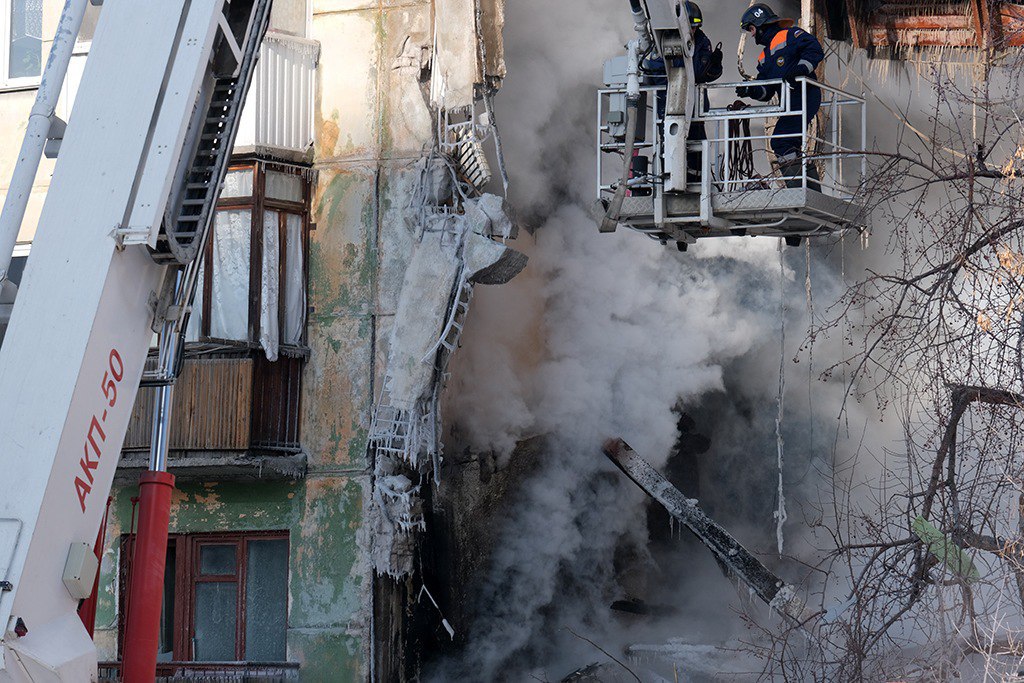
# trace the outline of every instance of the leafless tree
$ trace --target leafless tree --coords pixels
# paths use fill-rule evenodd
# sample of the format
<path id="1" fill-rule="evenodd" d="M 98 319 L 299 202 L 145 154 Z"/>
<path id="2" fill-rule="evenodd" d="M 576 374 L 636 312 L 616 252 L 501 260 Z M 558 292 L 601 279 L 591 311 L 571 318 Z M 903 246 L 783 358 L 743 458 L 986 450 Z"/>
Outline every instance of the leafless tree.
<path id="1" fill-rule="evenodd" d="M 874 402 L 880 413 L 900 420 L 903 437 L 901 449 L 860 449 L 854 458 L 837 457 L 827 503 L 807 513 L 822 553 L 820 563 L 808 570 L 820 591 L 820 607 L 806 627 L 761 640 L 767 675 L 795 680 L 947 680 L 967 665 L 1001 679 L 1024 667 L 1024 122 L 1021 115 L 1024 64 L 1018 55 L 988 53 L 970 69 L 939 66 L 921 71 L 921 93 L 933 93 L 926 127 L 895 107 L 892 113 L 901 129 L 894 148 L 872 150 L 873 171 L 863 190 L 872 213 L 873 239 L 885 241 L 885 253 L 809 331 L 809 347 L 839 338 L 851 352 L 823 372 L 822 381 L 847 383 L 847 401 Z M 939 530 L 941 543 L 920 533 L 920 519 Z"/>

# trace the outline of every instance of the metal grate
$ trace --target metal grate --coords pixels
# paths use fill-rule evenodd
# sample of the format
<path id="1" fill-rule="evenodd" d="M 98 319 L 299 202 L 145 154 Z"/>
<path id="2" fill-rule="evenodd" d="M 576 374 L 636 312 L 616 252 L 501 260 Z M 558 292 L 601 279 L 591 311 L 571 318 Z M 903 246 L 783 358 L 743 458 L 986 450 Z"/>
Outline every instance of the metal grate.
<path id="1" fill-rule="evenodd" d="M 171 683 L 181 681 L 211 683 L 286 683 L 300 680 L 298 664 L 279 664 L 213 663 L 209 664 L 197 663 L 171 663 L 158 665 L 156 683 Z M 100 663 L 98 682 L 103 683 L 118 683 L 121 679 L 119 662 Z"/>

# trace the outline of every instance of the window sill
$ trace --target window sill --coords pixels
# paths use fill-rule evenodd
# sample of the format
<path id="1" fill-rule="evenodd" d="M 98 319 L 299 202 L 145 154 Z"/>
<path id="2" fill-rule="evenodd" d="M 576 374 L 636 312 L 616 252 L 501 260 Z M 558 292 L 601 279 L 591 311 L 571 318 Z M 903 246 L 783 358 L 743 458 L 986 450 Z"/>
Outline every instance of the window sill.
<path id="1" fill-rule="evenodd" d="M 0 83 L 0 93 L 13 93 L 37 90 L 40 86 L 40 81 L 36 81 L 22 84 L 8 84 Z"/>
<path id="2" fill-rule="evenodd" d="M 264 352 L 263 347 L 257 342 L 223 339 L 207 337 L 202 337 L 197 341 L 187 341 L 185 349 L 187 357 L 196 357 L 216 353 L 227 353 L 236 352 L 243 353 Z M 281 344 L 278 351 L 280 356 L 307 359 L 310 355 L 310 347 L 303 345 Z"/>

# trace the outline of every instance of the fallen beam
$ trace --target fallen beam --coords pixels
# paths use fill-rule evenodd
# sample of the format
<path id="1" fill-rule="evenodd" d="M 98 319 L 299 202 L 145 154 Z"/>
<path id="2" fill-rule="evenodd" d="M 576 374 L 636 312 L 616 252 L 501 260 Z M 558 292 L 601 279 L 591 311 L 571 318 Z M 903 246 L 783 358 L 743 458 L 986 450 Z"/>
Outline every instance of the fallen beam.
<path id="1" fill-rule="evenodd" d="M 797 595 L 795 589 L 777 577 L 723 528 L 711 519 L 701 510 L 696 501 L 685 496 L 621 439 L 608 439 L 603 448 L 605 455 L 645 492 L 665 508 L 669 514 L 688 528 L 736 578 L 741 581 L 764 602 L 797 625 L 806 621 L 803 602 Z"/>

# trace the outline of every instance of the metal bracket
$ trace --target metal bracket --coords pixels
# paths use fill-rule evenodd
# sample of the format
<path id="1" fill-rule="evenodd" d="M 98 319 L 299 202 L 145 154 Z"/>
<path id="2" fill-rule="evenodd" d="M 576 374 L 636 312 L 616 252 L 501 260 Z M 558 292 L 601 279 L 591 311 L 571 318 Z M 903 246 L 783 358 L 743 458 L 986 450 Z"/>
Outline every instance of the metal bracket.
<path id="1" fill-rule="evenodd" d="M 14 590 L 14 586 L 12 582 L 5 580 L 0 582 L 0 592 L 11 592 Z"/>
<path id="2" fill-rule="evenodd" d="M 49 159 L 53 159 L 57 158 L 67 126 L 66 122 L 56 115 L 51 115 L 50 119 L 50 123 L 44 148 L 44 156 Z"/>
<path id="3" fill-rule="evenodd" d="M 111 235 L 115 241 L 119 250 L 123 250 L 126 245 L 147 244 L 151 231 L 149 227 L 130 227 L 118 226 L 112 231 Z"/>

